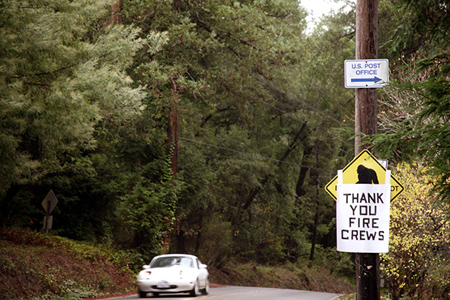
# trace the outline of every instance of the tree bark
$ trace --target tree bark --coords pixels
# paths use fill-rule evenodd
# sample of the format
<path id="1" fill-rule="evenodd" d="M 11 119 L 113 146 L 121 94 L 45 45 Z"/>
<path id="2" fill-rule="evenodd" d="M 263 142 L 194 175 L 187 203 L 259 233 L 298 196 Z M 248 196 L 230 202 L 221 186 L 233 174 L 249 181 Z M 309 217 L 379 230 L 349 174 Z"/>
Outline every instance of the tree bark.
<path id="1" fill-rule="evenodd" d="M 314 222 L 313 233 L 311 243 L 310 260 L 311 264 L 314 258 L 315 247 L 317 242 L 317 230 L 319 223 L 319 219 L 320 197 L 320 193 L 319 176 L 319 172 L 317 171 L 315 172 L 314 173 L 315 177 L 316 193 L 316 202 L 315 211 Z M 317 144 L 316 146 L 316 164 L 318 167 L 319 159 L 319 150 Z"/>
<path id="2" fill-rule="evenodd" d="M 280 161 L 277 166 L 280 167 L 282 163 L 296 147 L 297 146 L 297 142 L 305 128 L 307 123 L 305 122 L 295 136 L 292 142 L 288 147 L 284 154 L 283 155 L 280 159 Z M 269 176 L 267 176 L 262 180 L 261 185 L 262 187 L 258 187 L 253 189 L 250 193 L 247 199 L 243 208 L 246 209 L 250 206 L 254 199 L 260 191 L 265 184 L 269 181 Z"/>
<path id="3" fill-rule="evenodd" d="M 356 59 L 377 59 L 378 21 L 378 0 L 357 0 L 356 15 Z M 355 157 L 363 150 L 368 148 L 368 144 L 362 144 L 362 137 L 358 134 L 363 133 L 367 135 L 372 135 L 377 133 L 377 92 L 375 88 L 365 89 L 361 89 L 357 88 L 355 92 Z M 380 300 L 380 281 L 379 254 L 375 253 L 357 253 L 355 256 L 356 280 L 357 300 Z"/>
<path id="4" fill-rule="evenodd" d="M 310 167 L 305 166 L 301 166 L 296 186 L 296 197 L 300 197 L 306 194 L 306 190 L 303 186 L 306 178 L 307 173 L 310 169 Z M 305 162 L 310 155 L 313 149 L 312 147 L 307 147 L 304 149 L 303 156 L 303 162 Z"/>
<path id="5" fill-rule="evenodd" d="M 176 179 L 177 166 L 178 144 L 178 94 L 177 90 L 176 79 L 172 79 L 171 90 L 172 88 L 172 97 L 169 110 L 168 123 L 168 130 L 167 153 L 171 156 L 171 160 L 172 178 Z"/>

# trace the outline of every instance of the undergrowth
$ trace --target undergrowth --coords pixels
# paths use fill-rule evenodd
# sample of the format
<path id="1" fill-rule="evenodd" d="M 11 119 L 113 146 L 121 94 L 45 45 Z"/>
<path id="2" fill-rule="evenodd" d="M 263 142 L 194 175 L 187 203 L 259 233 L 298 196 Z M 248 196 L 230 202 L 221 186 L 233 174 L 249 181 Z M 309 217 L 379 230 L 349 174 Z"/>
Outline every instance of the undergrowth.
<path id="1" fill-rule="evenodd" d="M 70 240 L 66 238 L 21 230 L 0 230 L 0 299 L 80 299 L 124 293 L 136 290 L 135 277 L 138 267 L 142 266 L 143 262 L 138 255 L 131 252 L 119 251 L 99 245 L 91 245 L 87 243 Z"/>
<path id="2" fill-rule="evenodd" d="M 307 262 L 300 262 L 298 263 L 289 263 L 278 266 L 266 266 L 249 263 L 229 263 L 227 266 L 220 269 L 211 269 L 210 273 L 215 282 L 219 282 L 223 284 L 239 286 L 253 286 L 305 290 L 346 294 L 354 292 L 354 285 L 344 278 L 337 277 L 330 273 L 329 270 L 321 266 L 317 266 L 309 267 Z"/>
<path id="3" fill-rule="evenodd" d="M 106 297 L 121 294 L 125 294 L 136 291 L 136 276 L 143 264 L 148 263 L 135 251 L 121 251 L 102 245 L 94 245 L 57 236 L 21 230 L 0 230 L 0 300 L 7 299 L 58 300 Z M 343 277 L 335 276 L 332 271 L 321 264 L 311 267 L 306 263 L 290 263 L 277 266 L 265 266 L 249 263 L 234 263 L 230 262 L 219 269 L 209 268 L 211 282 L 216 284 L 297 289 L 316 291 L 322 291 L 346 294 L 354 291 L 354 285 Z"/>

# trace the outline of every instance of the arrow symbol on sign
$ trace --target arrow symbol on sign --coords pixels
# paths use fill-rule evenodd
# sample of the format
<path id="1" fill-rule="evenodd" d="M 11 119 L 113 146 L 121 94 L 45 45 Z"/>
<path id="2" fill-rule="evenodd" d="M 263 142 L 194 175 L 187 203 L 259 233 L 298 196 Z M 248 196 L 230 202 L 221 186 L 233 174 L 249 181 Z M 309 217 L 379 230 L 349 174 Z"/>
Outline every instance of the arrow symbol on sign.
<path id="1" fill-rule="evenodd" d="M 374 78 L 361 78 L 351 79 L 351 82 L 370 82 L 379 83 L 377 82 L 382 81 L 382 79 L 375 76 Z"/>

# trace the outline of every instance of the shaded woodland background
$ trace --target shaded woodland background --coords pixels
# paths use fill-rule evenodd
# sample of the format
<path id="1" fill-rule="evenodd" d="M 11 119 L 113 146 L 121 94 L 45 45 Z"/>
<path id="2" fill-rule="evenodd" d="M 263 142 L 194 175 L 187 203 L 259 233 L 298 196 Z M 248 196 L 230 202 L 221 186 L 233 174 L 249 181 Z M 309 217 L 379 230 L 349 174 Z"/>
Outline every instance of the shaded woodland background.
<path id="1" fill-rule="evenodd" d="M 105 1 L 9 0 L 0 4 L 0 217 L 1 227 L 42 230 L 45 213 L 40 203 L 51 188 L 60 201 L 54 212 L 53 233 L 72 239 L 106 244 L 123 249 L 132 249 L 147 259 L 162 252 L 187 252 L 200 255 L 205 263 L 218 266 L 231 259 L 268 264 L 308 260 L 312 263 L 319 257 L 352 265 L 350 254 L 335 252 L 335 203 L 322 188 L 354 155 L 354 91 L 343 88 L 343 61 L 354 58 L 354 2 L 344 1 L 350 9 L 336 12 L 323 18 L 312 33 L 306 34 L 306 12 L 298 1 L 284 0 L 241 1 L 138 0 Z M 379 57 L 390 60 L 391 86 L 379 90 L 379 134 L 370 139 L 378 156 L 389 160 L 393 169 L 400 162 L 425 164 L 435 201 L 444 204 L 449 200 L 449 104 L 450 100 L 449 1 L 380 0 L 379 5 Z"/>

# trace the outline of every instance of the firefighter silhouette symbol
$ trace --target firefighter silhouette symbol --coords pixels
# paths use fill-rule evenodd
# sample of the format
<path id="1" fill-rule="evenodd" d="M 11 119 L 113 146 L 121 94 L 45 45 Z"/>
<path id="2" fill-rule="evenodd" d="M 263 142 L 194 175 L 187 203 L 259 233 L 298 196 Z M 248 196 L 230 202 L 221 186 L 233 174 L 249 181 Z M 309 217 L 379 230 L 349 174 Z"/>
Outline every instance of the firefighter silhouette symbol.
<path id="1" fill-rule="evenodd" d="M 357 168 L 358 178 L 358 182 L 355 183 L 358 184 L 379 184 L 378 178 L 377 177 L 377 173 L 372 169 L 368 168 L 361 164 Z"/>

